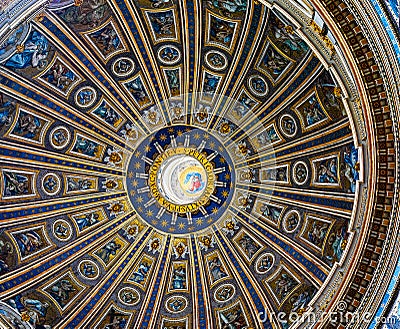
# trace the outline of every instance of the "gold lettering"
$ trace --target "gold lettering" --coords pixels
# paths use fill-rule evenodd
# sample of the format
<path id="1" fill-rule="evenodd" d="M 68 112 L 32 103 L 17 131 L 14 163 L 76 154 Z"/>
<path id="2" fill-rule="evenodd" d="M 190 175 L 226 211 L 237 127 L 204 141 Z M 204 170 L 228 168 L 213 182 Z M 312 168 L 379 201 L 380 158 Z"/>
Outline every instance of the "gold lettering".
<path id="1" fill-rule="evenodd" d="M 165 208 L 170 212 L 177 212 L 181 214 L 198 210 L 203 205 L 207 203 L 215 188 L 215 183 L 216 177 L 213 171 L 213 166 L 204 154 L 195 149 L 183 147 L 167 149 L 164 153 L 159 155 L 154 161 L 149 171 L 148 186 L 150 187 L 150 191 L 152 195 L 161 206 Z M 203 166 L 206 172 L 207 178 L 207 186 L 202 196 L 195 202 L 185 205 L 175 205 L 164 198 L 160 192 L 157 185 L 157 174 L 163 162 L 167 159 L 177 154 L 185 154 L 193 157 L 199 161 Z"/>

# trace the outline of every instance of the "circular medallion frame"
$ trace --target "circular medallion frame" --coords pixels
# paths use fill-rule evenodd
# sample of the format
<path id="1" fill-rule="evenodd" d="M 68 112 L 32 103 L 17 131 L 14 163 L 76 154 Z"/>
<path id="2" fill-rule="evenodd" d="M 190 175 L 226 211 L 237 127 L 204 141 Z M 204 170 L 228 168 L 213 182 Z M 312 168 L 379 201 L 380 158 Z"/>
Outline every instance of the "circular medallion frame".
<path id="1" fill-rule="evenodd" d="M 258 75 L 253 75 L 248 78 L 248 82 L 247 83 L 250 91 L 253 95 L 257 96 L 262 97 L 268 94 L 269 90 L 268 84 L 267 82 L 262 76 Z M 254 88 L 254 87 L 252 83 L 255 79 L 258 79 L 262 81 L 265 87 L 265 90 L 261 92 Z"/>
<path id="2" fill-rule="evenodd" d="M 71 139 L 71 134 L 69 130 L 64 126 L 58 126 L 54 128 L 53 128 L 50 133 L 49 138 L 50 143 L 53 148 L 59 150 L 65 148 L 69 143 Z M 54 139 L 55 137 L 57 141 L 62 137 L 57 137 L 59 132 L 64 132 L 62 142 L 61 140 L 57 146 L 55 142 L 54 143 Z"/>
<path id="3" fill-rule="evenodd" d="M 176 295 L 168 298 L 165 303 L 165 308 L 170 312 L 174 314 L 177 314 L 182 312 L 186 309 L 189 304 L 188 299 L 184 296 L 180 295 Z M 184 301 L 184 306 L 179 309 L 178 311 L 171 308 L 169 306 L 170 301 L 174 299 Z"/>
<path id="4" fill-rule="evenodd" d="M 88 259 L 86 259 L 79 262 L 78 266 L 78 270 L 82 277 L 83 276 L 85 279 L 90 280 L 96 280 L 100 275 L 100 269 L 98 265 L 93 261 Z M 95 274 L 91 276 L 85 275 L 83 271 L 83 266 L 86 264 L 92 266 L 92 269 L 95 269 Z"/>
<path id="5" fill-rule="evenodd" d="M 205 61 L 208 66 L 212 69 L 216 71 L 223 71 L 228 65 L 228 60 L 226 56 L 222 52 L 214 50 L 211 50 L 205 54 Z M 222 66 L 213 65 L 209 57 L 213 55 L 214 54 L 223 58 L 223 61 Z"/>
<path id="6" fill-rule="evenodd" d="M 151 226 L 164 233 L 171 232 L 176 235 L 198 232 L 202 231 L 218 221 L 226 211 L 233 197 L 233 188 L 236 176 L 234 164 L 232 157 L 219 139 L 211 133 L 199 128 L 186 125 L 177 125 L 169 127 L 164 127 L 154 132 L 148 136 L 138 145 L 137 150 L 143 156 L 140 158 L 132 157 L 128 165 L 128 172 L 136 172 L 136 177 L 127 175 L 126 184 L 128 191 L 132 185 L 137 190 L 145 190 L 150 193 L 129 193 L 129 198 L 132 206 L 140 217 Z M 200 164 L 207 178 L 195 179 L 195 170 L 182 170 L 177 179 L 171 181 L 168 175 L 158 175 L 164 163 L 168 166 L 168 159 L 173 159 L 174 156 L 187 157 Z M 184 195 L 181 202 L 176 202 L 176 197 L 172 198 L 170 191 L 183 190 L 191 187 L 197 193 L 192 199 Z M 174 160 L 171 166 L 178 166 L 185 163 Z M 167 168 L 169 174 L 175 170 Z M 162 176 L 168 176 L 165 180 Z"/>
<path id="7" fill-rule="evenodd" d="M 161 47 L 160 47 L 158 51 L 157 52 L 157 56 L 161 63 L 165 64 L 166 65 L 173 65 L 179 62 L 181 58 L 181 52 L 176 46 L 172 45 L 165 45 Z M 163 50 L 167 50 L 165 49 L 170 48 L 177 52 L 177 57 L 169 61 L 166 60 L 162 58 L 161 54 Z"/>
<path id="8" fill-rule="evenodd" d="M 140 301 L 141 300 L 141 296 L 138 290 L 131 287 L 125 287 L 121 289 L 120 289 L 118 293 L 118 298 L 120 302 L 124 305 L 129 306 L 133 306 L 137 305 Z M 122 294 L 122 293 L 127 292 L 128 292 L 137 296 L 137 298 L 134 302 L 130 303 L 123 299 Z"/>
<path id="9" fill-rule="evenodd" d="M 219 303 L 225 303 L 229 301 L 235 296 L 236 292 L 236 288 L 233 284 L 229 283 L 225 283 L 216 288 L 213 295 L 214 300 Z M 223 291 L 227 289 L 230 288 L 232 292 L 227 299 L 222 300 L 217 297 L 218 293 L 223 293 Z"/>
<path id="10" fill-rule="evenodd" d="M 89 86 L 85 86 L 81 88 L 75 93 L 75 103 L 81 108 L 87 108 L 93 105 L 96 101 L 97 97 L 97 93 L 95 89 L 93 87 Z M 91 99 L 87 100 L 88 93 L 90 92 L 91 94 L 90 98 Z M 84 92 L 86 93 L 82 95 L 83 91 Z M 82 104 L 81 100 L 82 101 L 84 102 Z"/>
<path id="11" fill-rule="evenodd" d="M 255 266 L 255 270 L 258 274 L 263 275 L 269 272 L 272 268 L 275 263 L 275 257 L 272 253 L 268 252 L 260 255 L 256 261 Z M 264 268 L 265 265 L 260 263 L 267 257 L 271 258 L 272 260 L 268 267 L 264 270 L 260 270 L 260 266 L 261 264 Z"/>
<path id="12" fill-rule="evenodd" d="M 44 192 L 49 196 L 53 196 L 59 193 L 61 189 L 61 179 L 56 174 L 52 173 L 48 173 L 42 178 L 41 183 L 41 187 Z M 46 186 L 46 179 L 53 179 L 53 181 L 56 185 L 55 184 L 56 188 L 53 192 L 49 191 L 50 186 L 48 183 Z"/>
<path id="13" fill-rule="evenodd" d="M 301 215 L 299 211 L 295 210 L 291 210 L 287 212 L 283 218 L 282 223 L 282 227 L 285 232 L 289 234 L 291 234 L 295 232 L 299 227 L 301 223 Z M 290 228 L 288 226 L 287 222 L 290 218 L 289 217 L 294 215 L 296 216 L 298 221 L 296 225 L 294 227 Z"/>
<path id="14" fill-rule="evenodd" d="M 116 76 L 121 77 L 125 77 L 130 75 L 134 72 L 136 67 L 135 63 L 131 58 L 127 57 L 120 57 L 114 61 L 111 68 L 112 68 L 112 71 Z M 129 70 L 125 71 L 124 73 L 118 72 L 117 71 L 117 65 L 123 61 L 126 61 L 130 63 L 131 66 Z"/>
<path id="15" fill-rule="evenodd" d="M 308 180 L 310 175 L 309 174 L 309 169 L 307 165 L 304 161 L 298 161 L 293 165 L 292 170 L 292 177 L 295 184 L 300 185 L 300 186 L 306 184 L 306 183 Z M 303 180 L 299 180 L 297 176 L 296 172 L 299 166 L 302 166 L 305 170 L 303 171 L 305 176 Z"/>
<path id="16" fill-rule="evenodd" d="M 282 115 L 279 120 L 279 127 L 281 131 L 284 135 L 285 136 L 290 138 L 294 137 L 297 133 L 298 129 L 297 123 L 293 116 L 289 114 L 286 113 Z M 294 130 L 292 133 L 290 133 L 286 130 L 288 129 L 284 127 L 284 119 L 287 118 L 293 122 Z"/>
<path id="17" fill-rule="evenodd" d="M 65 242 L 69 240 L 72 236 L 72 234 L 73 230 L 71 225 L 67 221 L 62 219 L 59 219 L 55 221 L 52 226 L 52 232 L 55 238 L 60 241 Z M 64 237 L 60 237 L 61 234 L 65 234 L 67 233 L 68 234 Z M 60 225 L 63 230 L 64 231 L 60 231 L 59 226 L 60 228 Z"/>

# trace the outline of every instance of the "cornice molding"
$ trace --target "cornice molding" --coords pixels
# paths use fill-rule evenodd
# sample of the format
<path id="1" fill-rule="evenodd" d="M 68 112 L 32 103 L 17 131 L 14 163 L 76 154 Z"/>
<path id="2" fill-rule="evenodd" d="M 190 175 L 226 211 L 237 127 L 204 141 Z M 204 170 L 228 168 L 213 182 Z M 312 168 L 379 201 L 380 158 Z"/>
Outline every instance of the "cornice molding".
<path id="1" fill-rule="evenodd" d="M 399 92 L 398 88 L 399 70 L 396 52 L 382 22 L 371 4 L 364 2 L 323 0 L 313 2 L 319 11 L 324 12 L 324 17 L 331 17 L 327 20 L 333 30 L 340 31 L 343 37 L 340 42 L 350 49 L 347 55 L 354 58 L 354 68 L 359 71 L 362 83 L 357 86 L 365 90 L 360 93 L 365 94 L 364 114 L 371 116 L 370 131 L 376 130 L 376 135 L 370 135 L 375 141 L 377 153 L 376 159 L 377 171 L 376 179 L 377 187 L 375 198 L 376 202 L 372 203 L 374 213 L 369 224 L 367 241 L 363 247 L 362 257 L 357 264 L 357 270 L 346 285 L 343 297 L 338 296 L 337 300 L 345 300 L 348 306 L 347 311 L 352 312 L 357 312 L 362 315 L 368 312 L 375 314 L 386 291 L 391 277 L 394 272 L 399 251 L 396 245 L 399 236 L 398 203 L 398 148 Z M 346 327 L 364 328 L 368 326 L 367 322 L 357 321 L 352 324 L 343 323 L 339 328 Z M 326 323 L 325 328 L 338 328 L 331 324 Z"/>
<path id="2" fill-rule="evenodd" d="M 16 27 L 22 23 L 31 21 L 33 18 L 46 8 L 49 4 L 49 0 L 17 0 L 14 1 L 4 8 L 4 11 L 0 12 L 0 41 L 4 41 Z"/>

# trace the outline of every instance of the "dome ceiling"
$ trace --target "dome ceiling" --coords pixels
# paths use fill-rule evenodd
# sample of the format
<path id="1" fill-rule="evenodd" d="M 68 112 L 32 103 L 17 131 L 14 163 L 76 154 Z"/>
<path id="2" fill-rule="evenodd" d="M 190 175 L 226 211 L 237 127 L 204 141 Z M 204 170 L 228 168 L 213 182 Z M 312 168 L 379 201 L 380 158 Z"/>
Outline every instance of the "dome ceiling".
<path id="1" fill-rule="evenodd" d="M 304 2 L 297 16 L 280 7 L 244 1 L 86 0 L 53 2 L 31 20 L 15 27 L 0 49 L 0 111 L 1 157 L 0 304 L 5 320 L 19 328 L 222 328 L 287 328 L 297 324 L 293 314 L 300 315 L 316 305 L 330 304 L 333 294 L 327 287 L 339 288 L 366 234 L 359 224 L 365 210 L 368 188 L 362 181 L 370 172 L 371 149 L 365 147 L 368 130 L 360 109 L 360 97 L 349 67 L 330 32 L 307 16 L 311 10 Z"/>

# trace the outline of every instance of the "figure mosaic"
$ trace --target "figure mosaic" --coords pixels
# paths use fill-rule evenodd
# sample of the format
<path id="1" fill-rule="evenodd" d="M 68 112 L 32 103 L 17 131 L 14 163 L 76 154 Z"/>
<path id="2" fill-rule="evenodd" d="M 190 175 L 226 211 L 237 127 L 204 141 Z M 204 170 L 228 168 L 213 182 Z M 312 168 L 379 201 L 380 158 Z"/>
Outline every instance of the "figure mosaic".
<path id="1" fill-rule="evenodd" d="M 330 157 L 325 159 L 317 160 L 313 163 L 317 171 L 317 183 L 337 184 L 339 180 L 338 175 L 338 163 L 337 158 L 335 155 L 334 157 Z"/>
<path id="2" fill-rule="evenodd" d="M 144 256 L 138 264 L 136 268 L 131 275 L 128 281 L 132 281 L 138 284 L 144 288 L 146 284 L 148 279 L 153 265 L 153 261 L 149 258 L 145 257 Z"/>
<path id="3" fill-rule="evenodd" d="M 172 264 L 171 277 L 171 284 L 170 289 L 173 290 L 186 290 L 188 286 L 187 277 L 187 272 L 186 263 L 174 263 Z"/>
<path id="4" fill-rule="evenodd" d="M 22 259 L 25 259 L 34 255 L 38 253 L 43 250 L 47 249 L 51 245 L 45 237 L 45 234 L 42 227 L 36 228 L 28 229 L 23 231 L 12 233 L 12 236 L 16 242 Z"/>
<path id="5" fill-rule="evenodd" d="M 341 259 L 345 249 L 347 245 L 347 225 L 342 224 L 335 227 L 330 234 L 327 243 L 328 247 L 326 248 L 328 249 L 326 257 L 330 262 L 337 261 L 338 263 Z"/>
<path id="6" fill-rule="evenodd" d="M 296 111 L 301 117 L 304 125 L 306 129 L 308 129 L 328 119 L 328 118 L 321 105 L 315 93 L 312 93 L 303 103 L 296 107 Z"/>
<path id="7" fill-rule="evenodd" d="M 16 49 L 17 45 L 21 45 L 22 41 L 28 32 L 29 30 L 28 24 L 23 24 L 14 29 L 14 30 L 7 40 L 4 41 L 0 46 L 0 61 L 2 61 L 5 59 Z"/>
<path id="8" fill-rule="evenodd" d="M 72 147 L 72 152 L 76 152 L 76 153 L 91 157 L 97 157 L 101 150 L 101 148 L 100 144 L 94 141 L 88 139 L 82 136 L 78 135 L 76 139 L 76 141 L 73 148 Z"/>
<path id="9" fill-rule="evenodd" d="M 256 136 L 256 140 L 257 146 L 261 149 L 267 148 L 270 145 L 280 141 L 281 139 L 277 133 L 274 126 L 272 125 L 268 127 L 264 129 L 264 131 Z"/>
<path id="10" fill-rule="evenodd" d="M 33 141 L 34 142 L 40 142 L 44 128 L 48 125 L 48 121 L 38 116 L 33 114 L 26 111 L 20 110 L 17 121 L 13 129 L 12 128 L 11 136 L 14 136 Z"/>
<path id="11" fill-rule="evenodd" d="M 140 76 L 139 76 L 128 82 L 124 83 L 125 87 L 126 87 L 134 99 L 139 105 L 141 107 L 142 107 L 151 102 L 150 98 L 144 85 Z"/>
<path id="12" fill-rule="evenodd" d="M 264 203 L 261 207 L 260 209 L 262 216 L 275 223 L 278 223 L 283 209 L 280 207 L 275 206 L 268 203 Z"/>
<path id="13" fill-rule="evenodd" d="M 247 94 L 247 93 L 243 91 L 240 95 L 237 100 L 237 102 L 233 108 L 232 107 L 232 112 L 234 117 L 239 120 L 246 116 L 247 114 L 251 112 L 252 108 L 253 110 L 257 104 L 257 102 L 248 95 Z"/>
<path id="14" fill-rule="evenodd" d="M 30 67 L 35 68 L 39 70 L 43 69 L 48 63 L 48 58 L 49 50 L 50 46 L 48 41 L 44 35 L 37 31 L 33 31 L 25 42 L 23 46 L 23 50 L 21 52 L 17 52 L 4 63 L 4 66 L 14 69 L 24 69 Z"/>
<path id="15" fill-rule="evenodd" d="M 153 32 L 155 35 L 155 40 L 160 40 L 166 38 L 170 39 L 171 38 L 176 38 L 175 22 L 175 18 L 173 10 L 170 10 L 162 12 L 145 12 L 148 16 Z"/>
<path id="16" fill-rule="evenodd" d="M 111 55 L 119 50 L 124 49 L 124 47 L 120 37 L 113 24 L 110 22 L 105 26 L 98 30 L 86 35 L 92 42 L 99 51 L 104 58 L 108 58 Z"/>
<path id="17" fill-rule="evenodd" d="M 71 68 L 70 68 L 58 58 L 57 58 L 52 65 L 44 74 L 40 76 L 40 79 L 45 81 L 52 87 L 66 95 L 71 89 L 81 78 L 76 75 Z"/>
<path id="18" fill-rule="evenodd" d="M 4 328 L 17 329 L 28 329 L 32 328 L 26 321 L 22 321 L 22 319 L 15 310 L 3 303 L 1 303 L 0 306 L 0 317 L 2 320 L 2 324 L 5 325 Z"/>
<path id="19" fill-rule="evenodd" d="M 218 10 L 218 13 L 224 16 L 231 17 L 234 15 L 232 14 L 238 14 L 242 12 L 246 12 L 247 8 L 247 0 L 207 0 L 207 4 L 211 9 L 215 9 Z"/>
<path id="20" fill-rule="evenodd" d="M 46 324 L 46 318 L 50 305 L 45 301 L 33 296 L 25 296 L 17 295 L 17 296 L 7 302 L 11 305 L 10 306 L 19 311 L 21 315 L 24 319 L 28 319 L 27 321 L 33 328 L 38 329 L 51 329 L 50 325 Z"/>
<path id="21" fill-rule="evenodd" d="M 14 118 L 14 114 L 16 109 L 16 103 L 8 100 L 5 100 L 5 98 L 4 94 L 0 93 L 0 129 L 4 127 L 10 126 L 12 123 Z"/>
<path id="22" fill-rule="evenodd" d="M 291 312 L 296 312 L 298 313 L 305 310 L 311 300 L 312 300 L 313 294 L 312 294 L 307 290 L 306 290 L 302 292 L 297 296 L 295 296 L 289 301 L 293 303 L 292 305 Z"/>
<path id="23" fill-rule="evenodd" d="M 274 84 L 278 83 L 283 77 L 288 70 L 292 63 L 290 60 L 280 53 L 269 43 L 268 43 L 265 51 L 259 62 L 258 66 L 260 70 L 264 72 L 270 78 Z"/>
<path id="24" fill-rule="evenodd" d="M 164 71 L 166 76 L 168 85 L 172 96 L 176 96 L 180 95 L 180 88 L 181 90 L 180 83 L 180 70 L 178 67 L 177 69 L 167 70 Z"/>
<path id="25" fill-rule="evenodd" d="M 163 319 L 161 327 L 163 329 L 187 329 L 187 320 L 169 320 Z"/>
<path id="26" fill-rule="evenodd" d="M 89 190 L 93 190 L 96 187 L 95 178 L 89 178 L 72 176 L 68 176 L 66 180 L 67 185 L 67 189 L 65 190 L 69 193 L 76 192 L 81 192 Z"/>
<path id="27" fill-rule="evenodd" d="M 33 185 L 34 175 L 33 173 L 15 172 L 13 171 L 3 170 L 2 175 L 3 173 L 3 185 L 4 183 L 3 197 L 7 198 L 16 197 L 22 197 L 27 196 L 34 195 Z"/>
<path id="28" fill-rule="evenodd" d="M 324 78 L 322 81 L 318 81 L 316 85 L 316 89 L 322 105 L 331 117 L 338 119 L 343 117 L 347 115 L 346 110 L 343 104 L 342 98 L 342 93 L 341 89 L 334 84 L 331 80 L 330 76 Z"/>
<path id="29" fill-rule="evenodd" d="M 307 240 L 317 247 L 321 249 L 324 243 L 326 237 L 330 228 L 330 223 L 316 219 L 309 219 L 307 225 L 307 229 L 303 235 L 303 236 L 307 238 Z"/>
<path id="30" fill-rule="evenodd" d="M 128 327 L 130 320 L 131 314 L 129 313 L 123 312 L 115 307 L 113 305 L 107 312 L 103 319 L 100 322 L 96 327 L 98 329 L 128 329 Z"/>
<path id="31" fill-rule="evenodd" d="M 6 273 L 10 270 L 11 263 L 10 263 L 12 258 L 14 249 L 13 248 L 12 244 L 8 242 L 1 239 L 0 240 L 0 276 L 4 275 Z"/>
<path id="32" fill-rule="evenodd" d="M 72 299 L 78 294 L 80 290 L 77 286 L 72 280 L 69 276 L 64 276 L 53 283 L 48 287 L 44 289 L 58 304 L 62 309 L 71 302 Z"/>
<path id="33" fill-rule="evenodd" d="M 181 265 L 173 270 L 172 275 L 172 279 L 171 288 L 174 290 L 186 289 L 186 269 Z"/>
<path id="34" fill-rule="evenodd" d="M 203 92 L 207 94 L 213 94 L 216 92 L 221 79 L 221 77 L 210 74 L 207 72 L 206 71 L 204 75 L 203 86 Z"/>
<path id="35" fill-rule="evenodd" d="M 115 110 L 104 100 L 101 103 L 92 113 L 101 120 L 115 129 L 119 127 L 123 121 L 123 119 L 121 115 Z"/>
<path id="36" fill-rule="evenodd" d="M 209 42 L 214 43 L 220 44 L 222 47 L 230 49 L 232 45 L 236 28 L 236 23 L 217 18 L 217 17 L 210 15 L 209 40 Z"/>
<path id="37" fill-rule="evenodd" d="M 282 166 L 280 167 L 270 168 L 264 169 L 262 170 L 261 179 L 263 181 L 272 181 L 286 183 L 288 182 L 288 167 L 286 166 Z"/>
<path id="38" fill-rule="evenodd" d="M 269 31 L 269 35 L 275 45 L 282 51 L 290 57 L 294 59 L 300 59 L 309 49 L 306 43 L 294 32 L 294 28 L 290 25 L 285 24 L 284 22 L 274 15 L 271 14 Z"/>
<path id="39" fill-rule="evenodd" d="M 76 216 L 73 216 L 73 217 L 77 224 L 80 231 L 82 231 L 91 227 L 95 225 L 100 222 L 101 218 L 101 214 L 97 211 L 93 211 L 88 213 Z"/>
<path id="40" fill-rule="evenodd" d="M 275 293 L 281 301 L 282 300 L 286 297 L 286 296 L 290 294 L 294 288 L 298 286 L 298 282 L 286 272 L 282 272 L 274 282 L 275 289 Z"/>
<path id="41" fill-rule="evenodd" d="M 225 311 L 221 311 L 217 314 L 219 314 L 220 329 L 237 329 L 248 328 L 249 323 L 242 309 L 240 304 L 238 304 L 233 307 L 232 307 Z"/>
<path id="42" fill-rule="evenodd" d="M 359 178 L 359 173 L 360 165 L 358 159 L 358 151 L 353 145 L 346 147 L 343 153 L 343 158 L 344 162 L 340 166 L 340 171 L 341 175 L 344 179 L 342 180 L 343 186 L 346 191 L 351 193 L 355 193 L 356 189 L 356 183 Z"/>
<path id="43" fill-rule="evenodd" d="M 210 257 L 207 259 L 207 263 L 209 270 L 211 278 L 211 284 L 212 284 L 224 278 L 228 277 L 228 274 L 223 263 L 218 255 L 213 255 L 215 256 Z"/>
<path id="44" fill-rule="evenodd" d="M 261 247 L 254 239 L 247 234 L 243 232 L 244 233 L 241 233 L 239 237 L 235 238 L 235 240 L 238 244 L 239 247 L 243 252 L 249 261 L 250 260 L 260 251 Z"/>
<path id="45" fill-rule="evenodd" d="M 89 29 L 94 28 L 98 26 L 108 17 L 110 13 L 110 9 L 108 4 L 106 0 L 83 0 L 81 6 L 70 6 L 65 9 L 58 12 L 58 15 L 68 24 L 73 25 L 80 30 Z"/>
<path id="46" fill-rule="evenodd" d="M 117 239 L 114 239 L 106 243 L 106 245 L 101 248 L 97 251 L 95 253 L 107 266 L 116 256 L 116 255 L 120 253 L 123 246 Z"/>

